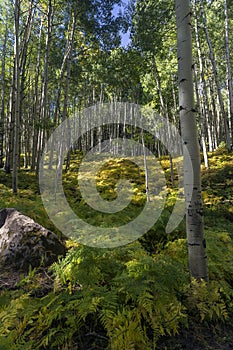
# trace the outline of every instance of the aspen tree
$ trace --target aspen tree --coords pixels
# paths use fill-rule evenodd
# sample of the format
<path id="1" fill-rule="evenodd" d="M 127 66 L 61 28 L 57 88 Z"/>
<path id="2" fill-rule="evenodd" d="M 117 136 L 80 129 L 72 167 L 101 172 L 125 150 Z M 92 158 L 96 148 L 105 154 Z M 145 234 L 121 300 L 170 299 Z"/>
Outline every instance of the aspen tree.
<path id="1" fill-rule="evenodd" d="M 199 70 L 200 78 L 199 83 L 202 88 L 202 99 L 201 96 L 199 97 L 200 101 L 201 102 L 200 107 L 203 111 L 201 117 L 205 119 L 205 124 L 207 128 L 208 142 L 209 151 L 212 152 L 213 150 L 213 145 L 211 129 L 211 119 L 210 106 L 208 94 L 204 68 L 204 60 L 201 48 L 201 42 L 199 26 L 198 21 L 198 16 L 196 8 L 198 4 L 197 0 L 195 0 L 195 4 L 193 5 L 194 25 L 195 35 L 196 39 L 196 43 L 198 58 Z"/>
<path id="2" fill-rule="evenodd" d="M 14 129 L 13 136 L 14 134 L 13 149 L 13 160 L 12 183 L 12 189 L 13 193 L 17 193 L 18 187 L 18 178 L 19 156 L 19 144 L 20 122 L 20 58 L 19 35 L 19 29 L 20 7 L 20 0 L 15 0 L 14 15 L 14 24 L 15 28 L 14 39 L 15 40 L 14 47 L 14 81 L 12 98 L 14 99 L 14 111 L 13 109 L 14 117 Z"/>
<path id="3" fill-rule="evenodd" d="M 38 148 L 39 130 L 38 126 L 36 124 L 38 123 L 39 119 L 38 115 L 39 113 L 39 107 L 38 109 L 39 101 L 39 82 L 40 68 L 40 64 L 42 53 L 42 35 L 43 23 L 43 19 L 41 18 L 40 28 L 39 33 L 38 41 L 37 56 L 35 70 L 35 76 L 34 89 L 33 93 L 34 95 L 32 111 L 33 121 L 33 127 L 32 144 L 32 148 L 31 167 L 31 171 L 34 171 L 37 163 L 38 153 Z"/>
<path id="4" fill-rule="evenodd" d="M 177 41 L 178 53 L 178 71 L 179 93 L 179 98 L 180 120 L 182 137 L 184 145 L 183 149 L 184 153 L 184 188 L 186 207 L 186 226 L 188 246 L 189 266 L 191 276 L 198 280 L 203 279 L 207 281 L 208 279 L 206 248 L 204 236 L 203 213 L 203 206 L 201 194 L 200 159 L 200 153 L 197 134 L 196 119 L 196 113 L 194 109 L 194 93 L 192 71 L 192 48 L 191 29 L 190 6 L 189 0 L 176 0 Z M 193 172 L 193 181 L 191 181 L 192 177 Z"/>
<path id="5" fill-rule="evenodd" d="M 232 82 L 231 63 L 230 57 L 229 40 L 229 26 L 228 11 L 227 2 L 228 1 L 224 0 L 224 4 L 225 22 L 225 39 L 226 51 L 227 71 L 227 78 L 228 92 L 229 110 L 231 126 L 231 134 L 232 144 L 233 142 L 233 99 Z"/>
<path id="6" fill-rule="evenodd" d="M 52 34 L 54 14 L 54 6 L 51 0 L 48 1 L 47 16 L 47 25 L 46 32 L 45 47 L 44 66 L 42 80 L 42 85 L 40 103 L 40 120 L 42 127 L 40 130 L 38 137 L 39 142 L 38 151 L 37 163 L 36 170 L 37 174 L 39 171 L 39 163 L 41 154 L 42 154 L 45 142 L 45 131 L 46 119 L 48 112 L 47 103 L 48 105 L 48 81 L 49 63 L 49 59 L 50 49 L 52 38 Z"/>
<path id="7" fill-rule="evenodd" d="M 7 24 L 5 30 L 4 40 L 2 48 L 2 52 L 1 69 L 1 90 L 0 119 L 0 168 L 3 168 L 4 164 L 3 162 L 4 154 L 4 143 L 5 123 L 5 66 L 6 52 L 6 48 L 8 36 L 8 31 Z"/>
<path id="8" fill-rule="evenodd" d="M 227 116 L 225 109 L 224 103 L 221 90 L 221 86 L 219 81 L 218 70 L 216 62 L 213 48 L 211 39 L 209 35 L 209 31 L 207 25 L 206 13 L 205 13 L 203 4 L 201 1 L 201 13 L 203 20 L 204 27 L 204 31 L 206 36 L 207 43 L 209 48 L 209 55 L 213 70 L 214 81 L 215 81 L 217 92 L 218 99 L 222 116 L 224 125 L 225 138 L 227 147 L 230 152 L 231 147 L 230 136 L 229 128 L 229 124 Z"/>

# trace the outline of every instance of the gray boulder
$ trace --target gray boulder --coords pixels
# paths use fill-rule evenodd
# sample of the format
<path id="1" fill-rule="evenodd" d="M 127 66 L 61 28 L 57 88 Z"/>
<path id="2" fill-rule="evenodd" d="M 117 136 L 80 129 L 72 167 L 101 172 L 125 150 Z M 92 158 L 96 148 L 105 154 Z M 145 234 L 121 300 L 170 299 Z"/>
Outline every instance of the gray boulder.
<path id="1" fill-rule="evenodd" d="M 0 267 L 14 270 L 27 272 L 30 266 L 33 268 L 41 266 L 45 267 L 50 265 L 58 259 L 58 256 L 65 256 L 66 250 L 64 243 L 60 241 L 57 235 L 37 223 L 32 219 L 13 208 L 7 208 L 0 210 Z"/>

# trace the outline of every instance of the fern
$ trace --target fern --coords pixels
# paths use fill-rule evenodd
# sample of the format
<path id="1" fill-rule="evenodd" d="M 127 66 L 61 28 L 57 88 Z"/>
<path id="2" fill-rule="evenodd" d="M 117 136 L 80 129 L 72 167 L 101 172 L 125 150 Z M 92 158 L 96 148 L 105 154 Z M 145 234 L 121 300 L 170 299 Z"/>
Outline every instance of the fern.
<path id="1" fill-rule="evenodd" d="M 138 242 L 129 245 L 118 249 L 95 249 L 79 246 L 72 248 L 64 259 L 53 265 L 52 269 L 54 273 L 55 287 L 54 291 L 39 299 L 34 297 L 22 290 L 13 292 L 7 295 L 4 291 L 0 296 L 0 331 L 2 348 L 8 350 L 48 350 L 71 350 L 90 348 L 99 348 L 109 350 L 128 349 L 155 349 L 159 338 L 164 335 L 176 334 L 182 328 L 187 327 L 190 321 L 211 323 L 226 322 L 233 309 L 232 300 L 233 296 L 232 285 L 232 252 L 230 236 L 220 233 L 213 239 L 213 234 L 207 235 L 207 244 L 209 238 L 210 274 L 213 280 L 208 285 L 189 281 L 189 274 L 186 262 L 187 256 L 186 241 L 181 239 L 167 244 L 164 250 L 154 256 L 147 253 Z M 219 253 L 224 252 L 220 257 L 216 257 L 214 251 L 216 246 Z M 25 279 L 20 285 L 26 286 L 28 291 L 29 285 Z M 210 260 L 216 258 L 216 267 Z"/>
<path id="2" fill-rule="evenodd" d="M 228 314 L 226 305 L 221 297 L 219 290 L 219 286 L 214 282 L 212 282 L 208 285 L 205 281 L 201 281 L 199 284 L 196 280 L 192 280 L 191 288 L 190 289 L 188 299 L 188 305 L 189 309 L 195 311 L 193 312 L 198 312 L 201 322 L 206 321 L 215 321 L 219 320 L 223 321 L 228 318 Z"/>
<path id="3" fill-rule="evenodd" d="M 113 318 L 111 327 L 109 328 L 108 333 L 110 340 L 110 345 L 112 350 L 116 350 L 127 349 L 131 350 L 142 349 L 148 350 L 151 349 L 149 341 L 145 331 L 142 327 L 141 322 L 141 318 L 136 309 L 132 310 L 129 308 L 124 308 L 118 311 L 114 318 Z"/>
<path id="4" fill-rule="evenodd" d="M 3 308 L 1 312 L 0 313 L 1 324 L 0 325 L 0 334 L 5 335 L 9 334 L 12 330 L 13 329 L 19 325 L 20 321 L 18 317 L 19 314 L 24 310 L 25 306 L 30 298 L 28 294 L 24 294 L 19 297 L 19 298 L 11 300 L 10 305 L 7 307 Z"/>

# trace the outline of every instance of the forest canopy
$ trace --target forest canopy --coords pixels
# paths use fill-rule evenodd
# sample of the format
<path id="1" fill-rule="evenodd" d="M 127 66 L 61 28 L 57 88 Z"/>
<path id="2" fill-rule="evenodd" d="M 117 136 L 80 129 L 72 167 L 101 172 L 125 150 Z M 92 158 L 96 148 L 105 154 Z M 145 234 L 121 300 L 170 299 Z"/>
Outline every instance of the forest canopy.
<path id="1" fill-rule="evenodd" d="M 13 168 L 13 164 L 20 152 L 24 155 L 23 166 L 32 170 L 38 169 L 40 154 L 46 139 L 61 121 L 82 109 L 97 103 L 116 101 L 126 101 L 149 106 L 162 115 L 168 115 L 168 119 L 179 125 L 175 5 L 173 1 L 140 1 L 124 3 L 120 1 L 27 1 L 18 0 L 14 2 L 1 2 L 0 44 L 1 48 L 0 72 L 1 76 L 0 131 L 0 166 L 8 172 Z M 232 10 L 231 3 L 215 1 L 192 1 L 193 71 L 195 86 L 197 120 L 202 149 L 212 151 L 225 142 L 229 150 L 232 143 L 232 129 L 233 117 L 231 78 L 231 56 Z M 131 39 L 126 47 L 121 47 L 121 34 L 131 31 Z M 14 168 L 19 168 L 19 162 L 15 162 Z"/>

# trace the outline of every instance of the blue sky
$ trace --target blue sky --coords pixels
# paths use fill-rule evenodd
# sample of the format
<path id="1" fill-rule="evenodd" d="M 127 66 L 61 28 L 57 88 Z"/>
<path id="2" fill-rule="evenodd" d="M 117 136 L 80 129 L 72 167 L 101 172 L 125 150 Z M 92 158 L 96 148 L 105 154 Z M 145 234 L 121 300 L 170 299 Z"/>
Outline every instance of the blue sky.
<path id="1" fill-rule="evenodd" d="M 129 29 L 127 33 L 121 33 L 121 46 L 126 47 L 127 47 L 127 46 L 130 42 L 130 32 Z M 113 11 L 113 15 L 116 16 L 117 16 L 119 11 L 121 10 L 123 13 L 124 8 L 123 6 L 119 7 L 121 6 L 115 5 Z M 126 5 L 128 4 L 128 0 L 125 0 L 124 3 Z"/>
<path id="2" fill-rule="evenodd" d="M 130 33 L 128 30 L 128 32 L 124 34 L 125 33 L 121 33 L 121 46 L 126 47 L 130 42 Z"/>

